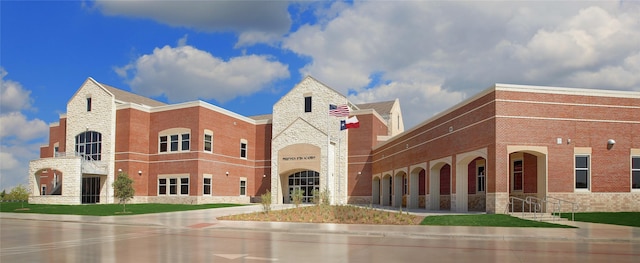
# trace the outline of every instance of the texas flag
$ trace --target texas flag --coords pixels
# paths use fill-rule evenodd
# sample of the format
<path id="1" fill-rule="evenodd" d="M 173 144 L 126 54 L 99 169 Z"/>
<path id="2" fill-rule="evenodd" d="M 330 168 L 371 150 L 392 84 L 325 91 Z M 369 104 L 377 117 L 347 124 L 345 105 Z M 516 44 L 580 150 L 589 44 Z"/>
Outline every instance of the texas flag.
<path id="1" fill-rule="evenodd" d="M 354 117 L 349 118 L 346 120 L 341 120 L 341 125 L 340 129 L 343 130 L 351 128 L 358 128 L 359 126 L 359 121 L 356 116 L 352 116 Z"/>

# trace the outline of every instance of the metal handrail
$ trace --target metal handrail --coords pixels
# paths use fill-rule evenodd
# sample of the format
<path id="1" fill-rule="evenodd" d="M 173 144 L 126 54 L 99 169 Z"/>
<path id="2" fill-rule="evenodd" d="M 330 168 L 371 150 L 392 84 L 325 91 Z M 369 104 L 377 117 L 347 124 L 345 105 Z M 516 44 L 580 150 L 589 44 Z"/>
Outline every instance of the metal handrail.
<path id="1" fill-rule="evenodd" d="M 561 217 L 562 209 L 562 203 L 564 202 L 568 203 L 572 205 L 572 212 L 571 220 L 574 221 L 575 221 L 574 215 L 577 207 L 578 211 L 580 208 L 580 207 L 579 203 L 565 200 L 562 199 L 549 196 L 546 196 L 545 200 L 548 199 L 556 200 L 557 202 L 557 208 L 558 208 L 557 212 L 560 217 Z"/>
<path id="2" fill-rule="evenodd" d="M 509 212 L 509 206 L 511 209 L 510 214 L 514 214 L 514 200 L 519 201 L 523 204 L 522 205 L 521 208 L 523 217 L 524 217 L 525 209 L 525 203 L 529 205 L 529 213 L 532 213 L 532 205 L 534 206 L 533 210 L 534 218 L 535 220 L 537 217 L 537 211 L 540 206 L 541 205 L 537 203 L 530 200 L 524 199 L 518 197 L 512 196 L 508 197 L 510 198 L 509 203 L 508 203 L 506 208 L 506 212 Z"/>

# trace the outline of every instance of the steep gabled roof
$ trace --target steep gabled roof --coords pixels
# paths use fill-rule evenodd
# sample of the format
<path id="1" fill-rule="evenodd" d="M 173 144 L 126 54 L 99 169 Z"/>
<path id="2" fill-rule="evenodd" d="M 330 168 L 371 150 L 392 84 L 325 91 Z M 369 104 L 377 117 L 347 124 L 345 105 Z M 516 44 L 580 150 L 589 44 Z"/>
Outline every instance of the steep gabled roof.
<path id="1" fill-rule="evenodd" d="M 165 103 L 161 102 L 139 95 L 126 91 L 101 83 L 102 86 L 114 95 L 116 100 L 125 103 L 132 103 L 144 105 L 154 107 L 167 105 Z"/>
<path id="2" fill-rule="evenodd" d="M 357 104 L 356 106 L 360 109 L 371 109 L 375 110 L 378 114 L 383 115 L 389 115 L 395 102 L 395 100 L 390 100 L 392 101 L 377 102 L 373 103 Z"/>

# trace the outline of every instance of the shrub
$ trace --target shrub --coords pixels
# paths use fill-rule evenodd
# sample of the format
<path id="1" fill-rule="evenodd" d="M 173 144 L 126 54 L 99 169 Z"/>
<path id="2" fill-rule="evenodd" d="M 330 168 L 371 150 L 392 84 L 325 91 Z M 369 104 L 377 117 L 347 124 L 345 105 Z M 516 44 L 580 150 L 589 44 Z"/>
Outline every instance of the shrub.
<path id="1" fill-rule="evenodd" d="M 263 211 L 268 214 L 271 210 L 271 208 L 272 200 L 271 193 L 268 189 L 266 193 L 261 195 L 261 204 L 263 208 Z"/>

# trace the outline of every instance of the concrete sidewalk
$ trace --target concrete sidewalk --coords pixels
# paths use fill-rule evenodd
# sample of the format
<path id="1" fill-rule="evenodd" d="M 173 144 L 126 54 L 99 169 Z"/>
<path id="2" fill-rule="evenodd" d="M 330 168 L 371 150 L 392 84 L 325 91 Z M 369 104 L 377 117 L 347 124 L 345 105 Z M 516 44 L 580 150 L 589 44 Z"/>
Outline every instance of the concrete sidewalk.
<path id="1" fill-rule="evenodd" d="M 536 239 L 564 241 L 611 242 L 640 243 L 640 228 L 612 225 L 577 222 L 562 222 L 579 228 L 533 228 L 487 227 L 443 226 L 404 226 L 382 225 L 332 224 L 270 222 L 235 221 L 217 220 L 217 217 L 235 214 L 249 213 L 261 211 L 261 205 L 259 205 L 200 210 L 127 216 L 94 216 L 60 215 L 15 213 L 0 213 L 0 219 L 11 219 L 70 222 L 104 224 L 154 226 L 178 229 L 202 229 L 213 228 L 221 230 L 243 230 L 310 234 L 319 233 L 327 233 L 351 235 L 382 236 L 389 236 L 413 238 L 451 238 L 509 240 Z M 422 216 L 439 215 L 444 213 L 411 212 Z M 291 205 L 274 205 L 273 210 L 291 208 Z"/>

